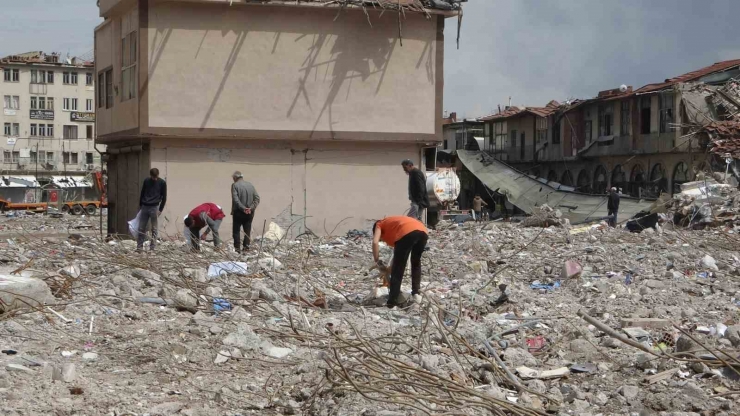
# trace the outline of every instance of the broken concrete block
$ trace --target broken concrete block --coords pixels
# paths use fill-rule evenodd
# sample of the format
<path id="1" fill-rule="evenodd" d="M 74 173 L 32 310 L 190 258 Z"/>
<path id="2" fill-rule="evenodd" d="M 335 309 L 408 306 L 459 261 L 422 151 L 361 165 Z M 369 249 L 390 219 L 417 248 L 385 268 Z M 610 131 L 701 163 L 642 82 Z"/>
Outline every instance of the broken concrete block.
<path id="1" fill-rule="evenodd" d="M 578 262 L 571 260 L 569 260 L 564 263 L 563 268 L 561 272 L 561 279 L 566 280 L 566 279 L 579 278 L 583 270 L 582 266 Z"/>
<path id="2" fill-rule="evenodd" d="M 72 363 L 66 363 L 59 367 L 54 367 L 52 378 L 55 381 L 63 381 L 68 383 L 74 381 L 76 377 L 76 366 Z"/>
<path id="3" fill-rule="evenodd" d="M 85 361 L 96 361 L 98 358 L 98 354 L 93 352 L 87 352 L 82 354 L 82 359 Z"/>
<path id="4" fill-rule="evenodd" d="M 207 271 L 203 269 L 196 269 L 188 268 L 183 270 L 183 276 L 186 278 L 192 279 L 198 282 L 203 283 L 208 282 Z"/>
<path id="5" fill-rule="evenodd" d="M 503 351 L 503 358 L 505 362 L 515 365 L 521 365 L 533 367 L 538 365 L 537 359 L 531 354 L 527 351 L 521 348 L 509 348 Z"/>
<path id="6" fill-rule="evenodd" d="M 30 277 L 30 274 L 22 273 L 22 275 L 10 275 L 0 274 L 0 306 L 0 312 L 6 312 L 27 307 L 38 307 L 53 301 L 54 299 L 48 286 L 44 281 L 36 278 Z"/>
<path id="7" fill-rule="evenodd" d="M 59 270 L 59 274 L 74 278 L 79 278 L 81 274 L 80 268 L 78 266 L 74 265 L 69 265 Z"/>
<path id="8" fill-rule="evenodd" d="M 193 310 L 197 309 L 198 299 L 192 294 L 190 290 L 186 289 L 181 289 L 176 292 L 174 297 L 175 305 L 180 308 L 188 310 Z"/>
<path id="9" fill-rule="evenodd" d="M 278 270 L 282 268 L 283 267 L 282 263 L 273 257 L 271 256 L 266 256 L 266 257 L 259 260 L 258 263 L 263 269 L 268 270 Z"/>
<path id="10" fill-rule="evenodd" d="M 293 352 L 293 350 L 289 348 L 284 348 L 271 346 L 267 348 L 263 348 L 263 352 L 267 355 L 274 358 L 283 358 L 287 356 Z"/>
<path id="11" fill-rule="evenodd" d="M 153 272 L 147 270 L 141 269 L 134 269 L 132 272 L 132 276 L 139 279 L 143 280 L 147 285 L 151 286 L 155 286 L 161 284 L 161 276 Z"/>
<path id="12" fill-rule="evenodd" d="M 621 328 L 633 327 L 637 327 L 658 329 L 666 327 L 671 325 L 670 321 L 666 319 L 656 318 L 622 318 L 621 323 Z"/>
<path id="13" fill-rule="evenodd" d="M 268 225 L 268 228 L 264 234 L 264 239 L 274 243 L 279 241 L 285 236 L 285 232 L 280 226 L 273 222 Z"/>
<path id="14" fill-rule="evenodd" d="M 537 370 L 529 368 L 525 366 L 521 366 L 516 368 L 516 370 L 522 379 L 545 379 L 558 378 L 563 377 L 571 373 L 567 367 L 563 367 L 551 370 Z"/>
<path id="15" fill-rule="evenodd" d="M 468 264 L 468 265 L 473 272 L 478 273 L 488 273 L 488 266 L 487 262 L 483 261 L 475 261 Z"/>
<path id="16" fill-rule="evenodd" d="M 639 392 L 639 391 L 638 387 L 634 386 L 625 386 L 627 385 L 623 386 L 618 389 L 618 393 L 622 395 L 624 397 L 629 400 L 636 398 Z"/>
<path id="17" fill-rule="evenodd" d="M 248 351 L 255 350 L 260 348 L 261 339 L 245 324 L 239 324 L 236 332 L 233 332 L 227 335 L 222 342 L 225 345 L 239 348 L 239 349 Z"/>
<path id="18" fill-rule="evenodd" d="M 14 364 L 10 363 L 12 364 L 7 364 L 5 368 L 7 372 L 18 372 L 29 373 L 33 373 L 35 372 L 31 369 L 25 366 L 18 364 Z"/>
<path id="19" fill-rule="evenodd" d="M 227 362 L 231 356 L 230 352 L 225 350 L 220 350 L 222 351 L 219 351 L 215 359 L 214 360 L 214 364 L 221 364 Z"/>
<path id="20" fill-rule="evenodd" d="M 706 255 L 700 260 L 700 265 L 704 268 L 714 271 L 719 271 L 716 261 L 714 258 L 708 255 Z"/>
<path id="21" fill-rule="evenodd" d="M 278 301 L 282 299 L 276 292 L 265 285 L 261 282 L 253 282 L 251 288 L 255 290 L 259 291 L 259 298 L 272 302 L 273 301 Z"/>

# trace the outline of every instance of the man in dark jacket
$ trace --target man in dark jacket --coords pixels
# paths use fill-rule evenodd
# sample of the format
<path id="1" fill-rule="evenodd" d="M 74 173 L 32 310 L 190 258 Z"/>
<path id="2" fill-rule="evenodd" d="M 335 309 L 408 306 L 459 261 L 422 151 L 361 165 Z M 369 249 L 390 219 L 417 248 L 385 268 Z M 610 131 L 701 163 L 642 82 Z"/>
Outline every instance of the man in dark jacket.
<path id="1" fill-rule="evenodd" d="M 146 235 L 147 226 L 151 221 L 152 235 L 150 243 L 150 251 L 155 249 L 158 232 L 158 216 L 161 214 L 166 203 L 167 195 L 167 188 L 166 183 L 163 179 L 159 178 L 159 172 L 157 168 L 150 169 L 150 177 L 144 180 L 142 187 L 139 204 L 140 209 L 139 214 L 139 223 L 137 243 L 137 252 L 143 251 L 143 245 Z"/>
<path id="2" fill-rule="evenodd" d="M 620 197 L 615 187 L 611 187 L 608 199 L 607 206 L 609 218 L 609 225 L 612 227 L 616 227 L 619 207 L 620 201 Z"/>
<path id="3" fill-rule="evenodd" d="M 237 253 L 248 250 L 251 242 L 251 230 L 256 208 L 260 202 L 260 198 L 254 186 L 249 182 L 243 180 L 243 176 L 241 172 L 237 171 L 231 176 L 234 182 L 231 187 L 232 199 L 232 207 L 231 214 L 233 217 L 233 234 L 234 246 Z M 240 229 L 243 229 L 245 234 L 243 242 L 243 248 L 240 244 Z"/>
<path id="4" fill-rule="evenodd" d="M 219 228 L 225 215 L 222 210 L 218 205 L 211 203 L 205 203 L 194 208 L 184 220 L 185 226 L 189 229 L 191 245 L 194 250 L 200 251 L 200 240 L 205 238 L 209 232 L 213 232 L 214 240 L 214 245 L 217 249 L 220 244 Z M 201 237 L 200 229 L 208 227 Z"/>
<path id="5" fill-rule="evenodd" d="M 405 159 L 402 163 L 403 170 L 409 175 L 408 191 L 411 204 L 408 216 L 422 221 L 424 210 L 430 206 L 427 190 L 426 180 L 426 176 L 420 169 L 416 168 L 411 160 Z"/>

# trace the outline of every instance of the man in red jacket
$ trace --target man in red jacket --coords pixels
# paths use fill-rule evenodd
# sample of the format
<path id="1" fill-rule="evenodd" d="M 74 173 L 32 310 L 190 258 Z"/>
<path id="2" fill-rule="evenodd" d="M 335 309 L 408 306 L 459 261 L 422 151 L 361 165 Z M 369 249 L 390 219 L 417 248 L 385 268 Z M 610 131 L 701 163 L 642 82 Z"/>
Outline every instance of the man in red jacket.
<path id="1" fill-rule="evenodd" d="M 211 203 L 204 203 L 193 209 L 184 220 L 185 225 L 189 230 L 191 236 L 190 238 L 193 249 L 200 250 L 200 239 L 204 240 L 211 230 L 213 233 L 215 247 L 219 247 L 220 243 L 219 228 L 225 215 L 222 210 L 218 205 Z M 207 226 L 208 228 L 201 237 L 200 230 Z"/>

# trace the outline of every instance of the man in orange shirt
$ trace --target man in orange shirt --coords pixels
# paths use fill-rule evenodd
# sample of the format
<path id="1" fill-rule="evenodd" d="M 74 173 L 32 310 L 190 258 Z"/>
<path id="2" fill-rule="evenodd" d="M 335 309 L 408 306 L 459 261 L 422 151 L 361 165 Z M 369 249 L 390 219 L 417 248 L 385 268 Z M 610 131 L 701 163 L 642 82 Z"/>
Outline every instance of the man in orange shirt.
<path id="1" fill-rule="evenodd" d="M 421 257 L 427 243 L 428 237 L 427 230 L 423 223 L 416 219 L 404 216 L 392 216 L 376 222 L 373 226 L 373 242 L 372 249 L 374 261 L 380 266 L 379 253 L 379 241 L 384 241 L 388 246 L 395 247 L 391 267 L 391 275 L 389 295 L 387 306 L 391 308 L 398 305 L 402 281 L 409 256 L 411 257 L 412 294 L 415 302 L 422 300 L 419 294 L 421 279 Z"/>

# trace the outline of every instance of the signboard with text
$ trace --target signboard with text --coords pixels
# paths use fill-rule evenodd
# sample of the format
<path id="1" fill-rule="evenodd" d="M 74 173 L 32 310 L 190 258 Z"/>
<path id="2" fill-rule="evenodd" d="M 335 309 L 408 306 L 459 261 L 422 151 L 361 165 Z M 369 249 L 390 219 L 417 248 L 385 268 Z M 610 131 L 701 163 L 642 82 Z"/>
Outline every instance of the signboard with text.
<path id="1" fill-rule="evenodd" d="M 52 110 L 30 110 L 30 119 L 39 120 L 54 120 L 54 111 Z"/>
<path id="2" fill-rule="evenodd" d="M 73 122 L 95 122 L 95 113 L 91 112 L 71 112 L 70 115 L 70 120 Z"/>

